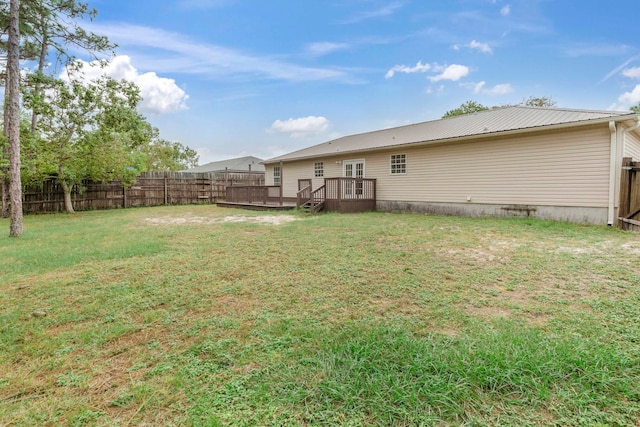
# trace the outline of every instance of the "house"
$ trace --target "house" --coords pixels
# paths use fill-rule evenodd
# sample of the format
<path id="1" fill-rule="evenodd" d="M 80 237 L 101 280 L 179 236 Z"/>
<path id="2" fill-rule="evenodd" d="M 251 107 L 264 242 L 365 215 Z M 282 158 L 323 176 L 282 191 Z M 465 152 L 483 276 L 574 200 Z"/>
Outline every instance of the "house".
<path id="1" fill-rule="evenodd" d="M 370 208 L 382 211 L 403 211 L 472 216 L 504 216 L 517 215 L 594 224 L 613 224 L 617 221 L 622 160 L 625 156 L 640 161 L 640 116 L 630 112 L 622 112 L 511 106 L 460 116 L 343 137 L 264 161 L 267 185 L 281 185 L 282 198 L 332 210 L 343 210 L 342 202 L 368 201 L 354 209 Z"/>
<path id="2" fill-rule="evenodd" d="M 182 172 L 195 173 L 208 173 L 217 179 L 227 181 L 232 184 L 238 182 L 247 184 L 250 183 L 263 184 L 265 175 L 265 167 L 263 163 L 263 159 L 251 156 L 246 156 L 225 160 L 212 162 L 193 168 L 187 170 Z"/>

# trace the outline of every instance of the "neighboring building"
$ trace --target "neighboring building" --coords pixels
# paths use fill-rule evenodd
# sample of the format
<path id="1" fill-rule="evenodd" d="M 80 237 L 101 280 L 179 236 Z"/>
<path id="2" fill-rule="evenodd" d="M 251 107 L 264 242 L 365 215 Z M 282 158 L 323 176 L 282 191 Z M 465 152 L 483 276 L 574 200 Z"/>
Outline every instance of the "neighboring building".
<path id="1" fill-rule="evenodd" d="M 376 179 L 375 206 L 380 211 L 405 211 L 472 216 L 528 215 L 538 218 L 597 224 L 614 224 L 617 218 L 622 157 L 640 160 L 640 116 L 630 112 L 601 111 L 513 106 L 427 122 L 344 137 L 264 161 L 267 185 L 282 185 L 283 198 L 294 199 L 302 182 L 311 182 L 314 189 L 323 185 L 326 178 L 340 177 L 371 178 Z"/>
<path id="2" fill-rule="evenodd" d="M 265 171 L 265 167 L 262 163 L 263 159 L 251 156 L 246 156 L 244 157 L 236 158 L 208 163 L 185 171 L 183 172 L 195 172 L 199 173 L 204 172 L 211 173 L 209 172 L 218 173 L 245 173 L 260 174 L 264 175 Z"/>

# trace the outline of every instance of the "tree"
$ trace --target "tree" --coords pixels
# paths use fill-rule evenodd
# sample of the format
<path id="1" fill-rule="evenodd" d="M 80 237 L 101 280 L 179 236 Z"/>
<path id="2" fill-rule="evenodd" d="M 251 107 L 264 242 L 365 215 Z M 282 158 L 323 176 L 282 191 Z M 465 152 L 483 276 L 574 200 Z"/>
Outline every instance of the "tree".
<path id="1" fill-rule="evenodd" d="M 158 138 L 157 133 L 157 129 L 154 129 L 155 136 L 151 143 L 141 149 L 146 158 L 146 167 L 148 171 L 177 171 L 192 168 L 198 166 L 199 157 L 196 151 L 178 142 L 173 142 L 163 139 Z"/>
<path id="2" fill-rule="evenodd" d="M 43 73 L 48 62 L 52 60 L 51 51 L 55 56 L 54 63 L 58 65 L 63 64 L 67 65 L 73 62 L 74 56 L 69 53 L 71 47 L 81 49 L 93 55 L 97 52 L 104 52 L 116 48 L 107 38 L 84 30 L 78 23 L 80 19 L 87 18 L 91 20 L 97 15 L 97 10 L 89 7 L 87 3 L 77 0 L 30 0 L 19 3 L 20 24 L 19 31 L 22 36 L 22 45 L 20 50 L 24 59 L 36 59 L 38 64 L 37 71 Z M 2 189 L 3 214 L 6 213 L 7 202 L 4 196 L 8 193 L 6 189 L 8 185 L 8 170 L 0 170 Z M 0 2 L 0 31 L 8 27 L 10 14 L 6 9 L 6 2 Z M 37 119 L 37 113 L 32 111 L 31 120 L 31 131 L 35 131 Z M 0 38 L 0 50 L 6 50 L 8 45 L 4 42 L 4 38 Z M 2 155 L 8 157 L 8 149 Z M 37 85 L 35 91 L 41 90 Z M 8 119 L 3 122 L 8 125 Z"/>
<path id="3" fill-rule="evenodd" d="M 552 97 L 547 97 L 545 96 L 541 97 L 537 97 L 531 96 L 527 100 L 523 99 L 521 105 L 532 107 L 553 107 L 557 105 L 557 102 L 552 99 Z"/>
<path id="4" fill-rule="evenodd" d="M 21 9 L 21 15 L 23 23 L 21 30 L 23 37 L 26 57 L 37 61 L 37 71 L 43 74 L 51 58 L 51 52 L 55 55 L 54 65 L 68 65 L 74 63 L 75 57 L 69 53 L 69 48 L 84 50 L 91 55 L 101 52 L 106 52 L 114 49 L 115 45 L 110 43 L 107 38 L 85 30 L 77 24 L 80 19 L 86 19 L 93 20 L 97 15 L 97 10 L 89 7 L 87 3 L 76 0 L 31 0 L 22 4 Z M 31 130 L 35 130 L 37 115 L 33 112 Z"/>
<path id="5" fill-rule="evenodd" d="M 130 185 L 145 167 L 145 159 L 140 149 L 150 142 L 153 135 L 152 127 L 135 109 L 140 99 L 138 88 L 132 82 L 118 81 L 105 77 L 92 81 L 81 81 L 76 74 L 70 81 L 54 79 L 39 73 L 29 76 L 31 83 L 25 89 L 24 101 L 26 106 L 37 112 L 40 118 L 34 140 L 37 145 L 38 159 L 36 168 L 40 177 L 55 177 L 64 191 L 65 211 L 74 212 L 70 194 L 74 185 L 80 184 L 83 179 L 91 179 L 101 181 L 120 180 L 126 185 Z M 34 79 L 43 90 L 35 90 Z"/>
<path id="6" fill-rule="evenodd" d="M 489 110 L 490 108 L 471 100 L 464 103 L 459 107 L 455 109 L 447 111 L 442 117 L 443 118 L 452 117 L 456 116 L 469 114 L 481 111 Z"/>
<path id="7" fill-rule="evenodd" d="M 630 110 L 638 114 L 640 114 L 640 103 L 639 103 L 636 105 L 631 107 Z"/>
<path id="8" fill-rule="evenodd" d="M 7 53 L 7 70 L 5 96 L 6 122 L 6 134 L 8 139 L 9 163 L 9 176 L 10 182 L 9 193 L 11 202 L 10 221 L 10 236 L 17 237 L 23 235 L 23 222 L 22 199 L 20 168 L 20 84 L 19 61 L 20 44 L 19 21 L 19 0 L 10 0 L 10 14 Z"/>

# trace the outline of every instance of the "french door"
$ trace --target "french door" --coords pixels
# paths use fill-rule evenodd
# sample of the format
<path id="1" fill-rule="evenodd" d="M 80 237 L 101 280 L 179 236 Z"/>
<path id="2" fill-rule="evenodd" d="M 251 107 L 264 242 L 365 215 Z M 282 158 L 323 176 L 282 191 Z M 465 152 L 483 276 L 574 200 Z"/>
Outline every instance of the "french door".
<path id="1" fill-rule="evenodd" d="M 351 160 L 343 162 L 343 176 L 346 178 L 353 178 L 344 180 L 343 191 L 343 198 L 361 198 L 363 194 L 363 183 L 362 179 L 365 175 L 365 164 L 364 160 Z"/>

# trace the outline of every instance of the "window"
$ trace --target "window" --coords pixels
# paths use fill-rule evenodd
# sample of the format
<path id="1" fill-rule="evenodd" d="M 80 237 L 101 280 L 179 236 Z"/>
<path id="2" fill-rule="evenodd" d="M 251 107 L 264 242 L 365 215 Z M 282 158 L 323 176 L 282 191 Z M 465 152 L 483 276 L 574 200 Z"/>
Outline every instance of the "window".
<path id="1" fill-rule="evenodd" d="M 400 154 L 398 155 L 391 155 L 390 160 L 390 174 L 406 174 L 406 154 Z"/>
<path id="2" fill-rule="evenodd" d="M 280 166 L 274 166 L 273 172 L 273 176 L 274 186 L 280 186 L 281 184 L 281 171 Z"/>
<path id="3" fill-rule="evenodd" d="M 323 166 L 323 162 L 318 162 L 314 163 L 314 176 L 317 177 L 323 177 L 324 175 Z"/>

